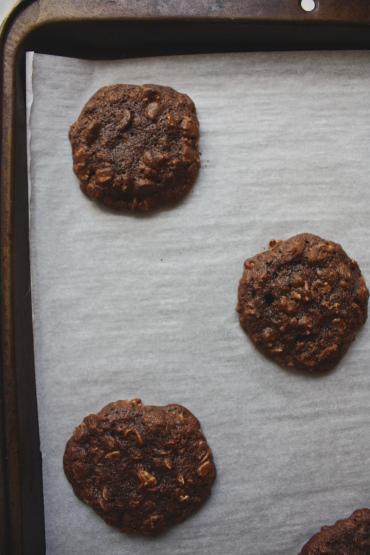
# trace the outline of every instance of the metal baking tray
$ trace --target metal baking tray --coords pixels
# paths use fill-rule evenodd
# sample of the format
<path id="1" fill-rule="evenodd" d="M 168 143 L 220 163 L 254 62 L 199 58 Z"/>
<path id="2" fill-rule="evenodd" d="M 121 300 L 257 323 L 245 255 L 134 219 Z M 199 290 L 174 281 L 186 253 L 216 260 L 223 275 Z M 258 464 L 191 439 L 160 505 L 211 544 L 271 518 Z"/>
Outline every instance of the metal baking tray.
<path id="1" fill-rule="evenodd" d="M 366 0 L 317 0 L 313 12 L 304 12 L 299 0 L 101 0 L 25 0 L 14 9 L 2 27 L 0 39 L 1 61 L 0 117 L 1 121 L 0 147 L 1 221 L 1 362 L 0 415 L 0 554 L 40 554 L 45 553 L 43 498 L 34 366 L 28 234 L 28 197 L 26 151 L 25 52 L 31 50 L 42 53 L 98 59 L 208 52 L 296 50 L 309 49 L 370 49 L 370 3 Z"/>

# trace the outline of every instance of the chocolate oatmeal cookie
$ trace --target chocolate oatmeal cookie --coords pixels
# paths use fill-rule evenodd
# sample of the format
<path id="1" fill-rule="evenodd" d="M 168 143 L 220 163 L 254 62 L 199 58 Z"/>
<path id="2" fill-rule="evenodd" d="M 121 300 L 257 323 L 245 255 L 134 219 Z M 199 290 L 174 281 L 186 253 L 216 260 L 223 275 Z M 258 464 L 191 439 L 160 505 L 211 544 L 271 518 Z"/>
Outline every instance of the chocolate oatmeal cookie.
<path id="1" fill-rule="evenodd" d="M 64 471 L 76 495 L 84 502 L 89 505 L 109 524 L 118 528 L 123 532 L 155 535 L 162 532 L 171 525 L 182 521 L 198 509 L 209 496 L 216 474 L 212 453 L 201 430 L 199 421 L 184 407 L 174 404 L 163 406 L 146 406 L 138 399 L 130 401 L 119 401 L 108 404 L 99 413 L 88 415 L 76 429 L 66 445 L 64 457 Z"/>
<path id="2" fill-rule="evenodd" d="M 370 555 L 370 509 L 361 509 L 356 511 L 348 518 L 337 522 L 331 526 L 325 526 L 315 535 L 310 540 L 303 548 L 299 555 Z"/>
<path id="3" fill-rule="evenodd" d="M 96 200 L 113 209 L 122 210 L 148 211 L 162 205 L 174 202 L 182 198 L 192 187 L 200 166 L 200 159 L 198 147 L 199 126 L 194 103 L 186 94 L 182 94 L 169 87 L 149 84 L 140 86 L 134 85 L 118 84 L 101 88 L 86 104 L 76 122 L 71 126 L 69 135 L 72 147 L 74 170 L 80 181 L 81 190 L 89 197 Z"/>
<path id="4" fill-rule="evenodd" d="M 357 263 L 349 258 L 340 245 L 311 234 L 304 233 L 283 241 L 270 241 L 270 249 L 245 261 L 244 266 L 245 270 L 239 285 L 237 309 L 241 325 L 255 345 L 266 355 L 285 367 L 313 371 L 324 371 L 333 367 L 347 350 L 359 329 L 366 320 L 369 293 Z"/>

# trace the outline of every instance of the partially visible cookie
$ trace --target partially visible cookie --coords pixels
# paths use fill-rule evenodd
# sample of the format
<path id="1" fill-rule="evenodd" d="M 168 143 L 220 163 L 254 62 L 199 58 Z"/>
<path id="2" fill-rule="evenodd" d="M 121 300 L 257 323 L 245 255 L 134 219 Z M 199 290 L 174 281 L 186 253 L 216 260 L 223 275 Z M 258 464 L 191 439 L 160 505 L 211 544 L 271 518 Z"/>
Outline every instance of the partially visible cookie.
<path id="1" fill-rule="evenodd" d="M 356 511 L 347 519 L 340 520 L 331 526 L 325 526 L 315 535 L 310 540 L 301 550 L 300 555 L 370 555 L 370 509 L 361 509 Z"/>
<path id="2" fill-rule="evenodd" d="M 138 399 L 130 401 L 119 401 L 108 404 L 99 413 L 88 415 L 76 429 L 66 445 L 64 457 L 64 471 L 76 495 L 84 502 L 89 505 L 109 524 L 118 528 L 123 532 L 155 535 L 162 532 L 171 525 L 182 521 L 198 509 L 209 496 L 216 474 L 212 453 L 202 432 L 199 421 L 186 408 L 175 404 L 164 406 L 146 406 Z"/>
<path id="3" fill-rule="evenodd" d="M 86 104 L 76 122 L 71 126 L 69 134 L 74 162 L 73 168 L 79 180 L 82 191 L 89 197 L 117 210 L 147 211 L 179 200 L 191 189 L 200 166 L 200 158 L 198 146 L 199 134 L 199 126 L 194 103 L 188 96 L 168 87 L 150 84 L 141 86 L 135 85 L 118 84 L 100 88 Z"/>
<path id="4" fill-rule="evenodd" d="M 271 241 L 269 249 L 245 261 L 244 272 L 239 284 L 237 309 L 241 325 L 255 345 L 265 354 L 281 365 L 290 368 L 312 371 L 321 371 L 333 368 L 349 347 L 359 329 L 366 320 L 369 293 L 357 263 L 350 259 L 339 244 L 322 239 L 315 235 L 304 233 L 283 241 Z"/>

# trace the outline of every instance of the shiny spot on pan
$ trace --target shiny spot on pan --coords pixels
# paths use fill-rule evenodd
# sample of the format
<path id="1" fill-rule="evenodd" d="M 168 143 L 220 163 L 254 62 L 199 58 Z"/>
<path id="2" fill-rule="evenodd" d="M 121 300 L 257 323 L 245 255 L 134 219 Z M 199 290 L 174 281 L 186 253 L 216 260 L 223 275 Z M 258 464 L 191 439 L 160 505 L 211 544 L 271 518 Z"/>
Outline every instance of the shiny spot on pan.
<path id="1" fill-rule="evenodd" d="M 308 12 L 312 12 L 316 7 L 316 1 L 314 0 L 301 0 L 301 7 L 304 11 Z"/>

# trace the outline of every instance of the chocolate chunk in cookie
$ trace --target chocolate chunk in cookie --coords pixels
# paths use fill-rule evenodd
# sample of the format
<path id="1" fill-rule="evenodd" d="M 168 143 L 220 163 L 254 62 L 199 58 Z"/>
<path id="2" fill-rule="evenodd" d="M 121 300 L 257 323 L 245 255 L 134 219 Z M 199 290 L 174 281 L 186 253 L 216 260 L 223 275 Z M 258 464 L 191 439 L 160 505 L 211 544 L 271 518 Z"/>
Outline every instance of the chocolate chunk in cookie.
<path id="1" fill-rule="evenodd" d="M 194 103 L 188 96 L 168 87 L 150 84 L 141 86 L 119 84 L 101 88 L 86 104 L 76 122 L 71 126 L 69 135 L 72 147 L 74 170 L 80 181 L 81 190 L 89 197 L 117 210 L 147 211 L 179 200 L 191 189 L 200 166 L 200 159 L 198 146 L 199 134 L 199 126 Z"/>
<path id="2" fill-rule="evenodd" d="M 202 432 L 199 421 L 184 407 L 174 404 L 163 406 L 146 406 L 139 400 L 113 402 L 107 405 L 99 413 L 88 415 L 76 429 L 66 445 L 64 457 L 64 471 L 76 495 L 84 502 L 89 505 L 109 524 L 118 528 L 123 532 L 155 535 L 162 532 L 171 525 L 182 521 L 197 510 L 209 496 L 216 474 L 212 453 Z"/>
<path id="3" fill-rule="evenodd" d="M 315 535 L 310 540 L 301 550 L 300 555 L 370 555 L 370 509 L 361 509 L 356 511 L 348 518 L 337 522 L 331 526 L 325 526 Z"/>
<path id="4" fill-rule="evenodd" d="M 244 266 L 245 270 L 239 285 L 237 309 L 241 325 L 255 345 L 265 354 L 281 365 L 290 368 L 312 371 L 322 371 L 332 369 L 347 350 L 359 329 L 366 320 L 369 293 L 357 263 L 349 258 L 340 245 L 311 234 L 304 233 L 283 241 L 271 241 L 269 249 L 245 261 Z"/>

